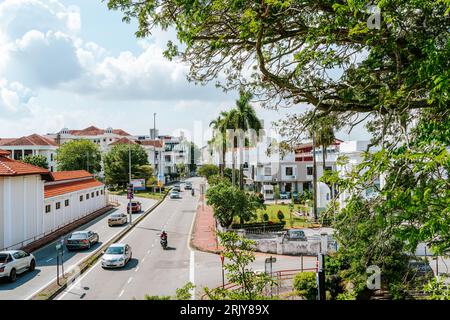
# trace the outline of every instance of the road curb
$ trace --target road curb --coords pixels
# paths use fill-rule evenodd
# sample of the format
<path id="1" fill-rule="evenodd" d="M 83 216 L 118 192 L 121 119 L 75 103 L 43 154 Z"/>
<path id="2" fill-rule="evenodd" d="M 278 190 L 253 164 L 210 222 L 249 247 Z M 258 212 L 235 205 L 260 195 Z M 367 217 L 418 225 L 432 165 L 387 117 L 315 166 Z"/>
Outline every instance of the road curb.
<path id="1" fill-rule="evenodd" d="M 106 243 L 99 248 L 92 254 L 84 259 L 74 267 L 72 267 L 76 270 L 72 270 L 66 277 L 59 281 L 65 281 L 62 285 L 58 286 L 55 282 L 53 282 L 43 289 L 38 292 L 32 296 L 30 300 L 52 300 L 63 291 L 67 288 L 68 284 L 71 284 L 76 281 L 77 278 L 88 270 L 92 266 L 93 266 L 102 255 L 102 251 L 103 251 L 111 244 L 116 242 L 121 239 L 133 229 L 140 221 L 146 217 L 158 207 L 166 198 L 169 192 L 166 192 L 163 197 L 151 207 L 145 211 L 145 213 L 140 216 L 127 228 L 123 230 L 118 234 Z"/>

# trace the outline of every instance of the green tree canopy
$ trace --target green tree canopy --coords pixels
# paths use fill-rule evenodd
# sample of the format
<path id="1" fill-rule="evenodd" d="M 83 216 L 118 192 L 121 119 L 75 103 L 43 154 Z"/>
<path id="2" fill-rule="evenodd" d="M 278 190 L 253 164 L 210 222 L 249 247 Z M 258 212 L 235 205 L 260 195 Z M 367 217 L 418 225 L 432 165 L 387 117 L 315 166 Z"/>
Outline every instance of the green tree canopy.
<path id="1" fill-rule="evenodd" d="M 129 148 L 131 148 L 131 170 L 132 176 L 137 176 L 142 174 L 142 166 L 147 165 L 148 163 L 146 150 L 142 146 L 134 144 L 131 145 L 127 144 L 117 144 L 107 153 L 104 156 L 104 167 L 106 182 L 108 184 L 117 184 L 125 187 L 129 180 Z"/>
<path id="2" fill-rule="evenodd" d="M 261 204 L 257 195 L 244 192 L 237 187 L 225 182 L 221 182 L 210 187 L 207 191 L 207 204 L 212 206 L 215 215 L 222 227 L 229 227 L 232 223 L 234 217 L 239 217 L 242 223 L 256 216 L 256 210 L 260 208 L 265 208 L 264 204 Z"/>
<path id="3" fill-rule="evenodd" d="M 101 154 L 98 145 L 87 139 L 80 139 L 66 142 L 59 147 L 56 158 L 58 171 L 85 170 L 91 173 L 96 173 L 101 171 Z"/>
<path id="4" fill-rule="evenodd" d="M 210 176 L 214 175 L 219 174 L 219 167 L 215 165 L 211 164 L 204 164 L 206 165 L 202 165 L 197 171 L 198 175 L 199 175 L 206 178 L 207 180 Z"/>
<path id="5" fill-rule="evenodd" d="M 40 167 L 45 169 L 49 169 L 47 159 L 44 155 L 38 155 L 30 156 L 32 155 L 28 155 L 24 157 L 22 161 L 29 164 Z"/>

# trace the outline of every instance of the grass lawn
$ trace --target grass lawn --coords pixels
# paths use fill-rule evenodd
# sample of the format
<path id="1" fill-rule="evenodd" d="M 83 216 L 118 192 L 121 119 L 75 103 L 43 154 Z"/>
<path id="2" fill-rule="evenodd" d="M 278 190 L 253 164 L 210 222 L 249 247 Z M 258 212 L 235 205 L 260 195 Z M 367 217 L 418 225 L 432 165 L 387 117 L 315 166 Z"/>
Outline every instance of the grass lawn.
<path id="1" fill-rule="evenodd" d="M 164 191 L 161 193 L 157 192 L 155 193 L 147 190 L 145 191 L 135 191 L 134 194 L 136 197 L 140 197 L 145 198 L 158 200 L 162 199 L 164 195 Z M 115 195 L 127 196 L 127 192 L 122 190 L 123 191 L 111 191 L 110 189 L 109 193 Z"/>
<path id="2" fill-rule="evenodd" d="M 257 215 L 258 217 L 254 220 L 249 222 L 263 222 L 263 214 L 267 213 L 269 217 L 269 221 L 280 222 L 277 216 L 278 211 L 281 210 L 284 215 L 284 221 L 286 221 L 286 225 L 285 228 L 298 228 L 313 227 L 318 226 L 311 222 L 307 221 L 307 219 L 302 217 L 297 217 L 292 214 L 292 220 L 291 222 L 289 211 L 289 207 L 287 204 L 283 205 L 279 204 L 270 204 L 266 206 L 266 210 L 258 210 Z M 294 207 L 294 211 L 304 211 L 309 210 L 304 206 L 297 203 Z"/>

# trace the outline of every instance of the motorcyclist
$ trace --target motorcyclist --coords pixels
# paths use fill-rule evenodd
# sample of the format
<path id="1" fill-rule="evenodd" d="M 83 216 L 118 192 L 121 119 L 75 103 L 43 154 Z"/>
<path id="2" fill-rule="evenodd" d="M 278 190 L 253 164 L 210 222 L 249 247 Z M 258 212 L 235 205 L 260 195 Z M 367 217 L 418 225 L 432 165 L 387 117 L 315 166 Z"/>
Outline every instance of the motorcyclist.
<path id="1" fill-rule="evenodd" d="M 160 235 L 160 239 L 163 240 L 167 240 L 167 232 L 166 234 L 165 230 L 162 230 L 161 234 Z"/>

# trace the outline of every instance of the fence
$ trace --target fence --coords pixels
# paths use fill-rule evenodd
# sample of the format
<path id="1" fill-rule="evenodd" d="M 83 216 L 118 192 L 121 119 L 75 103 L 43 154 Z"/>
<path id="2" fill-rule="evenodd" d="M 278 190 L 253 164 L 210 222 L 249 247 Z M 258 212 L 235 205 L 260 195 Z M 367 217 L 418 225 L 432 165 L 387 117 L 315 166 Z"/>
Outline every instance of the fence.
<path id="1" fill-rule="evenodd" d="M 316 268 L 304 268 L 302 269 L 293 269 L 281 270 L 272 272 L 272 278 L 276 281 L 276 285 L 271 288 L 269 287 L 264 290 L 263 294 L 267 296 L 274 294 L 278 295 L 284 291 L 293 291 L 293 280 L 296 274 L 303 272 L 316 272 Z M 226 283 L 223 289 L 230 290 L 237 290 L 242 289 L 240 285 L 232 283 Z M 200 298 L 201 300 L 205 300 L 208 298 L 207 294 L 203 294 Z M 222 288 L 222 285 L 213 289 L 212 291 Z"/>

